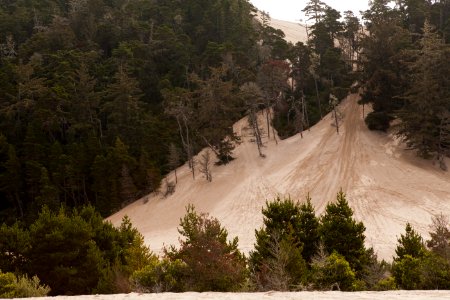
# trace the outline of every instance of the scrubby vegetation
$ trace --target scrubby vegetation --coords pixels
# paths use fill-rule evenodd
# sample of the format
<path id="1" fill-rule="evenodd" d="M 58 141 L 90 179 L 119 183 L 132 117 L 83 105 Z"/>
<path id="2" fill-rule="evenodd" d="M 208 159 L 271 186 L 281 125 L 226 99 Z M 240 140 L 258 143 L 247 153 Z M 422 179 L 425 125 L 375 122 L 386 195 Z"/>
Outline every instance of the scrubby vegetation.
<path id="1" fill-rule="evenodd" d="M 0 273 L 0 296 L 5 297 L 20 297 L 67 294 L 115 293 L 132 291 L 143 292 L 155 292 L 215 291 L 226 292 L 259 291 L 338 290 L 345 291 L 407 289 L 450 289 L 450 225 L 446 216 L 440 215 L 434 217 L 429 240 L 425 242 L 408 222 L 404 233 L 400 235 L 392 263 L 378 260 L 372 248 L 366 248 L 363 223 L 354 219 L 352 211 L 342 191 L 337 194 L 336 200 L 329 203 L 321 217 L 316 215 L 309 196 L 302 203 L 280 198 L 267 202 L 262 211 L 264 218 L 264 226 L 255 232 L 256 238 L 255 248 L 247 257 L 238 250 L 238 238 L 229 238 L 227 230 L 214 217 L 196 212 L 193 206 L 187 206 L 186 215 L 179 221 L 180 245 L 166 247 L 161 258 L 154 254 L 144 245 L 142 236 L 133 227 L 126 217 L 118 229 L 103 220 L 91 207 L 70 211 L 62 209 L 57 213 L 51 212 L 45 207 L 35 222 L 28 229 L 18 225 L 1 227 L 0 244 L 0 267 L 5 273 Z"/>

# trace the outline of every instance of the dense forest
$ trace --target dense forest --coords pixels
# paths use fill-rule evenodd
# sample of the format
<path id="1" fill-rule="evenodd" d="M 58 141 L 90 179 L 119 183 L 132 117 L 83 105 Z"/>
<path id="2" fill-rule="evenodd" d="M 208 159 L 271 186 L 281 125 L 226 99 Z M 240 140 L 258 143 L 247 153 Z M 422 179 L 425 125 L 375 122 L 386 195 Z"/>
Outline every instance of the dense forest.
<path id="1" fill-rule="evenodd" d="M 354 36 L 358 28 L 350 25 L 356 18 L 349 17 L 345 24 L 339 21 L 340 14 L 329 6 L 309 7 L 307 14 L 316 16 L 316 24 L 311 27 L 309 44 L 290 45 L 283 39 L 284 33 L 268 26 L 268 14 L 258 18 L 254 7 L 246 0 L 188 1 L 129 1 L 83 0 L 49 1 L 3 1 L 0 10 L 0 116 L 0 221 L 10 223 L 18 219 L 28 223 L 36 219 L 41 207 L 46 206 L 55 212 L 62 205 L 70 208 L 90 204 L 106 217 L 131 201 L 159 189 L 162 176 L 188 160 L 194 179 L 197 171 L 193 157 L 202 147 L 209 147 L 216 154 L 218 164 L 225 164 L 234 158 L 232 152 L 239 139 L 232 131 L 232 124 L 245 115 L 266 108 L 268 122 L 272 119 L 282 138 L 299 132 L 315 123 L 330 109 L 329 98 L 330 91 L 343 98 L 352 82 L 351 69 L 341 50 L 333 44 L 338 35 Z M 295 85 L 286 83 L 289 77 L 295 78 Z"/>
<path id="2" fill-rule="evenodd" d="M 342 14 L 319 0 L 309 0 L 303 11 L 308 18 L 308 42 L 294 44 L 286 43 L 282 32 L 269 26 L 269 14 L 257 16 L 255 8 L 246 0 L 2 0 L 0 4 L 0 225 L 0 287 L 0 296 L 26 296 L 24 289 L 36 294 L 55 294 L 109 293 L 139 289 L 150 291 L 203 291 L 331 289 L 335 282 L 340 290 L 408 288 L 449 288 L 448 225 L 443 217 L 435 217 L 435 231 L 426 246 L 409 224 L 399 241 L 393 265 L 378 261 L 372 250 L 364 247 L 364 224 L 354 221 L 343 194 L 318 218 L 309 202 L 303 205 L 282 201 L 266 204 L 264 228 L 256 232 L 256 248 L 247 259 L 238 249 L 236 239 L 228 242 L 226 230 L 214 218 L 197 214 L 191 206 L 180 225 L 180 233 L 186 238 L 179 248 L 167 248 L 162 259 L 145 248 L 142 237 L 126 218 L 119 229 L 102 220 L 133 200 L 152 192 L 159 192 L 163 175 L 188 162 L 194 180 L 202 170 L 194 157 L 202 148 L 209 147 L 218 166 L 234 159 L 233 150 L 240 138 L 232 130 L 233 122 L 247 115 L 259 147 L 263 133 L 270 136 L 269 121 L 273 124 L 281 139 L 301 133 L 332 111 L 339 132 L 340 115 L 337 103 L 350 92 L 361 92 L 361 105 L 370 104 L 373 109 L 366 117 L 368 128 L 375 130 L 392 130 L 422 157 L 436 159 L 445 170 L 444 157 L 450 154 L 450 5 L 447 0 L 373 0 L 360 21 L 351 11 Z M 263 110 L 268 124 L 258 124 L 256 113 Z M 201 259 L 212 259 L 213 270 L 205 270 Z M 200 245 L 210 245 L 211 254 L 200 252 Z"/>
<path id="3" fill-rule="evenodd" d="M 70 208 L 92 203 L 103 216 L 107 216 L 129 202 L 158 189 L 162 175 L 189 159 L 201 148 L 210 145 L 224 162 L 231 158 L 229 145 L 223 143 L 223 137 L 232 135 L 231 124 L 246 112 L 238 94 L 240 85 L 256 78 L 257 71 L 275 53 L 287 48 L 281 32 L 263 27 L 253 18 L 255 10 L 247 1 L 237 0 L 215 1 L 137 1 L 77 0 L 63 1 L 49 0 L 45 1 L 1 1 L 0 13 L 0 221 L 11 222 L 18 218 L 28 223 L 35 219 L 41 207 L 45 205 L 56 212 L 62 204 Z"/>

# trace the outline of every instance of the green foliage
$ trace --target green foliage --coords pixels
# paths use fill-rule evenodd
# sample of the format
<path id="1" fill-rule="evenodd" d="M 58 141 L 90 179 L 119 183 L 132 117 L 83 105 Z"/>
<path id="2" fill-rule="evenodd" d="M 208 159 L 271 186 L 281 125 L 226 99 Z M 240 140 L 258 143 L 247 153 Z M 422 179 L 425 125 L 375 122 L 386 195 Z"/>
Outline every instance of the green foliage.
<path id="1" fill-rule="evenodd" d="M 250 268 L 252 272 L 252 278 L 258 289 L 263 290 L 273 289 L 280 290 L 290 290 L 301 284 L 305 283 L 307 273 L 306 262 L 310 263 L 311 257 L 315 254 L 319 240 L 318 230 L 319 222 L 315 215 L 314 209 L 308 196 L 304 204 L 295 203 L 289 198 L 284 199 L 278 198 L 271 202 L 266 202 L 266 208 L 263 208 L 262 212 L 264 216 L 264 227 L 259 230 L 255 231 L 256 237 L 255 251 L 250 253 Z"/>
<path id="2" fill-rule="evenodd" d="M 405 234 L 401 234 L 400 238 L 398 240 L 398 244 L 395 250 L 396 256 L 393 261 L 398 261 L 402 260 L 405 255 L 409 255 L 413 258 L 420 258 L 424 256 L 426 250 L 423 241 L 422 237 L 413 229 L 410 223 L 407 223 L 405 229 Z"/>
<path id="3" fill-rule="evenodd" d="M 143 268 L 134 272 L 131 279 L 135 285 L 135 289 L 142 292 L 151 292 L 155 293 L 164 292 L 182 292 L 184 287 L 183 284 L 183 279 L 187 271 L 187 265 L 178 259 L 174 260 L 164 259 L 161 260 L 155 259 Z"/>
<path id="4" fill-rule="evenodd" d="M 174 245 L 165 250 L 166 257 L 172 261 L 181 260 L 184 270 L 181 282 L 184 291 L 237 291 L 246 279 L 246 269 L 245 258 L 238 249 L 238 239 L 234 238 L 232 241 L 228 241 L 228 232 L 222 227 L 217 219 L 212 218 L 205 214 L 198 214 L 195 210 L 193 206 L 188 206 L 186 214 L 180 221 L 179 233 L 184 237 L 184 240 L 180 240 L 181 245 L 178 250 Z"/>
<path id="5" fill-rule="evenodd" d="M 406 289 L 449 289 L 450 275 L 450 264 L 444 252 L 436 251 L 436 248 L 431 248 L 432 251 L 429 251 L 425 248 L 422 237 L 415 231 L 409 223 L 407 223 L 405 232 L 398 240 L 399 243 L 396 249 L 396 257 L 394 257 L 393 275 L 399 287 Z M 445 223 L 436 223 L 440 220 L 435 220 L 435 226 L 443 225 Z M 434 241 L 436 241 L 436 235 L 434 235 Z"/>
<path id="6" fill-rule="evenodd" d="M 301 230 L 299 239 L 303 244 L 302 257 L 310 264 L 312 260 L 312 257 L 316 254 L 320 240 L 319 229 L 319 219 L 316 217 L 314 208 L 311 203 L 311 199 L 309 195 L 308 195 L 305 202 L 300 205 L 300 214 L 299 219 Z"/>
<path id="7" fill-rule="evenodd" d="M 406 253 L 402 258 L 395 263 L 393 267 L 393 275 L 398 286 L 403 289 L 407 289 L 411 290 L 414 289 L 418 289 L 422 286 L 420 270 L 420 266 L 421 262 L 420 258 L 414 257 Z"/>
<path id="8" fill-rule="evenodd" d="M 7 272 L 18 272 L 24 270 L 27 264 L 26 254 L 30 249 L 30 237 L 28 232 L 20 227 L 18 223 L 13 224 L 15 225 L 9 226 L 3 223 L 0 227 L 0 270 L 3 270 Z"/>
<path id="9" fill-rule="evenodd" d="M 28 278 L 26 275 L 17 277 L 12 273 L 2 273 L 0 270 L 0 297 L 5 298 L 18 298 L 37 297 L 41 297 L 45 296 L 50 292 L 50 288 L 45 285 L 41 285 L 38 276 L 33 276 L 32 278 Z"/>
<path id="10" fill-rule="evenodd" d="M 424 34 L 419 42 L 419 49 L 415 51 L 410 51 L 411 61 L 405 63 L 412 74 L 410 83 L 402 97 L 405 101 L 405 104 L 399 112 L 399 117 L 402 121 L 399 127 L 398 133 L 406 142 L 411 149 L 415 149 L 420 156 L 425 157 L 436 155 L 438 159 L 442 160 L 442 156 L 450 154 L 450 105 L 448 100 L 450 96 L 449 81 L 445 75 L 450 65 L 450 46 L 443 43 L 443 39 L 438 36 L 434 31 L 430 23 L 427 20 L 423 29 Z M 441 165 L 441 168 L 446 169 L 446 165 Z"/>
<path id="11" fill-rule="evenodd" d="M 373 290 L 378 291 L 396 290 L 397 288 L 397 286 L 395 278 L 393 276 L 389 276 L 389 277 L 382 279 L 374 286 Z"/>
<path id="12" fill-rule="evenodd" d="M 386 132 L 387 130 L 390 126 L 390 121 L 393 119 L 387 113 L 383 111 L 379 112 L 371 112 L 365 117 L 365 122 L 367 126 L 370 130 L 377 130 Z"/>
<path id="13" fill-rule="evenodd" d="M 167 117 L 161 92 L 163 88 L 185 88 L 197 95 L 195 106 L 202 122 L 191 132 L 193 136 L 192 151 L 197 151 L 205 145 L 203 136 L 214 146 L 223 162 L 231 160 L 232 145 L 222 141 L 228 135 L 232 138 L 231 125 L 242 116 L 240 110 L 232 112 L 229 108 L 236 108 L 234 92 L 243 79 L 239 74 L 247 74 L 246 78 L 255 77 L 258 33 L 253 21 L 253 6 L 245 0 L 182 1 L 151 2 L 147 1 L 47 1 L 25 1 L 7 2 L 0 10 L 0 133 L 0 197 L 8 200 L 0 205 L 0 222 L 12 222 L 17 216 L 29 224 L 36 219 L 43 203 L 54 211 L 58 211 L 60 203 L 68 207 L 76 207 L 91 203 L 106 217 L 129 202 L 157 189 L 162 175 L 168 172 L 166 146 L 177 141 L 178 129 L 174 119 Z M 121 140 L 127 150 L 128 159 L 124 161 L 116 156 L 116 139 Z M 211 85 L 214 95 L 208 98 L 208 86 L 189 82 L 189 74 L 198 74 L 200 82 Z M 230 68 L 230 72 L 214 77 L 211 67 L 220 68 L 224 65 Z M 274 43 L 282 51 L 287 44 L 282 45 L 281 38 Z M 220 101 L 215 106 L 203 105 L 211 100 Z"/>
<path id="14" fill-rule="evenodd" d="M 356 289 L 357 285 L 356 276 L 349 263 L 344 257 L 336 252 L 334 252 L 325 258 L 313 262 L 312 269 L 313 282 L 320 290 L 331 290 L 352 291 Z"/>
<path id="15" fill-rule="evenodd" d="M 36 274 L 45 283 L 52 287 L 52 294 L 86 294 L 91 292 L 96 286 L 102 270 L 105 266 L 105 262 L 99 249 L 93 240 L 93 234 L 89 225 L 80 216 L 76 215 L 72 217 L 62 209 L 56 214 L 50 212 L 48 208 L 44 208 L 36 222 L 31 225 L 30 230 L 30 238 L 31 250 L 28 256 L 29 261 L 28 272 L 32 274 Z"/>
<path id="16" fill-rule="evenodd" d="M 144 244 L 142 235 L 132 225 L 128 218 L 124 219 L 120 228 L 115 228 L 109 223 L 104 221 L 100 214 L 91 206 L 87 206 L 80 209 L 68 210 L 61 207 L 58 213 L 52 213 L 48 207 L 44 207 L 35 222 L 26 230 L 20 228 L 18 224 L 8 226 L 4 224 L 0 227 L 1 235 L 1 243 L 0 262 L 5 269 L 22 274 L 37 275 L 44 283 L 52 288 L 51 295 L 68 294 L 86 294 L 95 292 L 110 293 L 130 291 L 128 278 L 136 270 L 142 268 L 156 258 Z M 25 294 L 27 289 L 26 280 L 18 280 Z M 30 289 L 36 280 L 32 278 L 30 282 Z"/>
<path id="17" fill-rule="evenodd" d="M 352 269 L 356 271 L 358 276 L 367 260 L 367 252 L 364 245 L 365 237 L 364 233 L 365 228 L 362 222 L 358 222 L 353 219 L 353 211 L 349 206 L 344 194 L 341 190 L 337 195 L 337 201 L 334 203 L 329 203 L 325 209 L 325 213 L 321 218 L 321 224 L 319 230 L 325 249 L 328 253 L 332 253 L 334 251 L 343 256 L 349 263 Z"/>

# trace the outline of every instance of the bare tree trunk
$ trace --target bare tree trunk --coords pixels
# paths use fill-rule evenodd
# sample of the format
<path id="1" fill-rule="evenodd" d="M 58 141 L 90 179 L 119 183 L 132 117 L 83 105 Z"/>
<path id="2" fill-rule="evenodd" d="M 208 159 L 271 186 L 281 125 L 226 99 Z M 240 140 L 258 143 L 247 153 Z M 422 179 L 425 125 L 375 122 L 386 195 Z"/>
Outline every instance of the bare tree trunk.
<path id="1" fill-rule="evenodd" d="M 255 138 L 256 144 L 257 144 L 258 152 L 260 157 L 265 157 L 261 150 L 262 144 L 261 134 L 258 123 L 256 114 L 254 109 L 253 108 L 250 112 L 249 117 L 250 126 L 252 127 Z"/>
<path id="2" fill-rule="evenodd" d="M 333 111 L 334 111 L 335 123 L 336 128 L 337 132 L 338 135 L 339 133 L 339 126 L 337 113 L 336 106 L 334 106 Z"/>
<path id="3" fill-rule="evenodd" d="M 312 76 L 314 77 L 315 88 L 316 92 L 316 96 L 319 110 L 320 118 L 321 120 L 323 117 L 321 107 L 321 103 L 319 95 L 317 80 L 316 76 Z"/>
<path id="4" fill-rule="evenodd" d="M 205 175 L 206 180 L 210 182 L 212 181 L 212 177 L 210 167 L 211 160 L 210 155 L 210 153 L 208 149 L 203 155 L 202 153 L 201 158 L 199 163 L 200 167 L 199 171 Z"/>
<path id="5" fill-rule="evenodd" d="M 278 142 L 276 136 L 274 127 L 272 125 L 272 131 L 274 139 L 277 145 L 278 145 Z M 270 119 L 273 119 L 272 114 L 269 110 L 270 115 Z"/>

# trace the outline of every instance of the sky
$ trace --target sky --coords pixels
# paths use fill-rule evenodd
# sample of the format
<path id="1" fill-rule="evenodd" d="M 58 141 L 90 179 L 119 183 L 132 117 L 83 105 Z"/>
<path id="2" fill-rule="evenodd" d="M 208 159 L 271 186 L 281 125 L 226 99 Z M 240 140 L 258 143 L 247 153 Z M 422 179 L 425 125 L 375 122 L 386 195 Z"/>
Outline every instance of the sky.
<path id="1" fill-rule="evenodd" d="M 308 0 L 250 0 L 251 3 L 257 8 L 262 11 L 263 10 L 269 13 L 271 18 L 295 22 L 299 22 L 302 19 L 304 23 L 305 17 L 301 10 L 305 7 Z M 366 10 L 368 7 L 368 0 L 321 0 L 331 7 L 339 11 L 342 13 L 347 10 L 352 10 L 359 17 L 359 10 Z"/>

